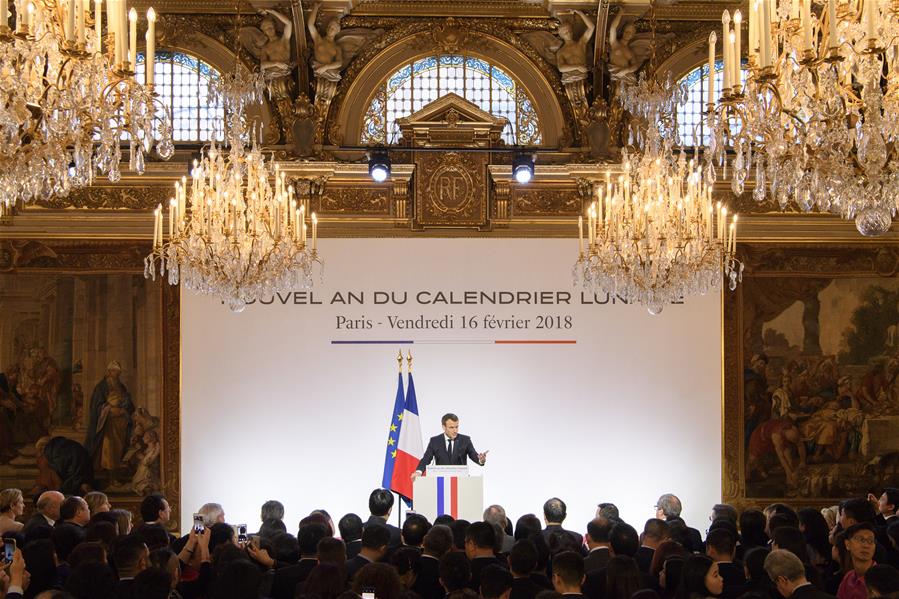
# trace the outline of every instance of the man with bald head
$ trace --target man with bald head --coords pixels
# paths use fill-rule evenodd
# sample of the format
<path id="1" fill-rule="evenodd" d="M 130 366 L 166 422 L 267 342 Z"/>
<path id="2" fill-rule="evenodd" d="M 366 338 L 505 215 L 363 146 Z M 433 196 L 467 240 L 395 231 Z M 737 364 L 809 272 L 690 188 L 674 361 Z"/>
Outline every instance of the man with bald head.
<path id="1" fill-rule="evenodd" d="M 35 505 L 36 509 L 35 513 L 28 521 L 25 525 L 23 532 L 27 535 L 33 527 L 42 526 L 53 527 L 60 518 L 60 508 L 65 499 L 62 493 L 55 491 L 46 491 L 38 497 Z"/>

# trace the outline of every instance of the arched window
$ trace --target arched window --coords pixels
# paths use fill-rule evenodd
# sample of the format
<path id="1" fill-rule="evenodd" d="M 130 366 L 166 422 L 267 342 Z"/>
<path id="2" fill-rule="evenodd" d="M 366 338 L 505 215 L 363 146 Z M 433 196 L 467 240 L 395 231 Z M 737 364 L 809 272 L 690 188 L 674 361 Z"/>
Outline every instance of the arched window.
<path id="1" fill-rule="evenodd" d="M 503 70 L 480 58 L 460 55 L 437 55 L 414 60 L 396 71 L 380 84 L 365 114 L 361 142 L 366 145 L 395 143 L 401 135 L 395 120 L 408 116 L 448 93 L 455 93 L 495 116 L 505 118 L 510 122 L 502 132 L 505 143 L 517 145 L 536 145 L 542 141 L 537 115 L 531 100 L 523 88 Z"/>
<path id="2" fill-rule="evenodd" d="M 156 53 L 155 72 L 155 90 L 163 104 L 171 108 L 172 112 L 174 142 L 204 142 L 223 139 L 222 125 L 224 116 L 224 111 L 220 100 L 214 100 L 210 91 L 210 83 L 219 77 L 220 73 L 212 66 L 199 58 L 180 52 L 160 51 Z M 145 69 L 144 57 L 142 53 L 138 56 L 136 70 L 138 80 L 143 81 Z"/>
<path id="3" fill-rule="evenodd" d="M 707 107 L 708 95 L 708 80 L 709 68 L 707 63 L 689 72 L 681 79 L 680 83 L 685 85 L 687 92 L 686 103 L 678 108 L 678 122 L 679 132 L 682 145 L 690 147 L 695 146 L 699 142 L 704 145 L 708 143 L 708 130 L 703 114 Z M 723 61 L 717 61 L 715 65 L 715 88 L 719 94 L 723 81 Z M 744 66 L 741 71 L 741 83 L 744 84 L 748 75 L 748 69 Z"/>

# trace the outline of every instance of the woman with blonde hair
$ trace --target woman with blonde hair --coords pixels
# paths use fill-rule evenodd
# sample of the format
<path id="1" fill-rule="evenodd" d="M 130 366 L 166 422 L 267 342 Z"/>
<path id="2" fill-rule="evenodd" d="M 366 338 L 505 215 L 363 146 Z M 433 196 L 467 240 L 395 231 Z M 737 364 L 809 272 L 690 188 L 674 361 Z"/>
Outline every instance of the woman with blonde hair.
<path id="1" fill-rule="evenodd" d="M 20 533 L 25 525 L 15 519 L 21 517 L 24 511 L 24 500 L 21 490 L 14 488 L 0 490 L 0 535 L 11 533 Z"/>

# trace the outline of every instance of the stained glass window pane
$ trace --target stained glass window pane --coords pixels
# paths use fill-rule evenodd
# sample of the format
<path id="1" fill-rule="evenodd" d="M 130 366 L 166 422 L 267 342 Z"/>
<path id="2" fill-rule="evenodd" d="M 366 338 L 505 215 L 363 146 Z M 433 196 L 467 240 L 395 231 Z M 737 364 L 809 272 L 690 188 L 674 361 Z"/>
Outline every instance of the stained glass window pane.
<path id="1" fill-rule="evenodd" d="M 708 136 L 707 125 L 703 116 L 708 100 L 708 82 L 709 68 L 706 63 L 687 74 L 681 80 L 687 91 L 687 100 L 678 110 L 678 128 L 683 145 L 693 147 L 700 141 L 704 145 L 708 144 Z M 717 61 L 715 65 L 715 89 L 720 92 L 723 82 L 723 61 Z M 744 85 L 749 72 L 744 63 L 741 73 L 741 81 Z"/>
<path id="2" fill-rule="evenodd" d="M 213 101 L 209 92 L 209 83 L 220 75 L 215 68 L 198 58 L 181 52 L 160 51 L 156 53 L 155 72 L 155 90 L 164 106 L 171 106 L 173 126 L 173 137 L 176 142 L 206 142 L 214 139 L 223 140 L 222 124 L 224 113 L 221 102 Z M 145 73 L 145 59 L 143 54 L 138 54 L 136 70 L 138 80 L 143 80 Z"/>
<path id="3" fill-rule="evenodd" d="M 364 116 L 362 143 L 395 143 L 400 136 L 396 121 L 413 113 L 448 93 L 456 93 L 485 111 L 509 121 L 503 132 L 503 139 L 510 144 L 532 145 L 541 143 L 542 138 L 533 104 L 514 79 L 502 70 L 481 59 L 454 54 L 426 57 L 403 66 L 385 80 L 372 100 Z"/>

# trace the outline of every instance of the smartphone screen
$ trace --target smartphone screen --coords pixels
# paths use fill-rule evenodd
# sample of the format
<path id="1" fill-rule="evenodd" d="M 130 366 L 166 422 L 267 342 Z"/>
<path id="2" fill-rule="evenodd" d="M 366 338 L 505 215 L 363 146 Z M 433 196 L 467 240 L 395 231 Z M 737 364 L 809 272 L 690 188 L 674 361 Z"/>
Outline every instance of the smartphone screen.
<path id="1" fill-rule="evenodd" d="M 194 530 L 198 533 L 202 533 L 205 529 L 204 520 L 202 514 L 194 514 L 193 518 L 194 522 Z"/>
<path id="2" fill-rule="evenodd" d="M 247 532 L 247 524 L 241 524 L 236 528 L 238 528 L 237 533 L 239 543 L 246 543 L 248 539 Z"/>
<path id="3" fill-rule="evenodd" d="M 361 595 L 362 599 L 375 599 L 375 595 L 374 588 L 363 588 L 362 591 Z"/>
<path id="4" fill-rule="evenodd" d="M 4 559 L 7 563 L 12 562 L 13 558 L 16 548 L 16 543 L 14 539 L 4 539 Z"/>

